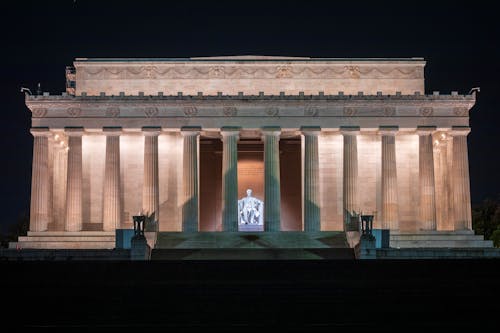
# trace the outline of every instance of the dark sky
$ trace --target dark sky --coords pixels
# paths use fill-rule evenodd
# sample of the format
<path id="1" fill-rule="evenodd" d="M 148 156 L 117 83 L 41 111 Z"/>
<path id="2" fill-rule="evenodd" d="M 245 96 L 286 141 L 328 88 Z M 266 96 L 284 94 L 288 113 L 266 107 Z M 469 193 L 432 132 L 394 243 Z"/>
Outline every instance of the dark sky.
<path id="1" fill-rule="evenodd" d="M 40 82 L 44 91 L 59 95 L 65 88 L 64 69 L 76 57 L 179 57 L 250 54 L 323 57 L 424 57 L 426 61 L 426 93 L 438 90 L 447 95 L 453 90 L 467 94 L 473 86 L 482 88 L 471 114 L 472 133 L 468 136 L 472 200 L 477 203 L 487 197 L 497 197 L 500 193 L 499 161 L 500 122 L 500 31 L 496 9 L 476 1 L 433 2 L 411 1 L 388 2 L 310 1 L 276 3 L 255 1 L 217 1 L 196 3 L 192 1 L 87 1 L 83 0 L 41 1 L 5 1 L 0 4 L 0 83 L 2 126 L 0 145 L 2 162 L 0 202 L 5 215 L 0 223 L 4 225 L 29 209 L 32 150 L 32 138 L 30 132 L 30 115 L 20 91 L 21 85 L 36 91 L 36 84 Z"/>

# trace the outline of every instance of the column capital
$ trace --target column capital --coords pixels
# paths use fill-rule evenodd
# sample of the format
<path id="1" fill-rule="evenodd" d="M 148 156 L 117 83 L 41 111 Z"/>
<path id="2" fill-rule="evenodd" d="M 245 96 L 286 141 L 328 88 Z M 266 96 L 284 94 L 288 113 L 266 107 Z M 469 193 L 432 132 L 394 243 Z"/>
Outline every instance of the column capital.
<path id="1" fill-rule="evenodd" d="M 184 126 L 180 129 L 182 136 L 196 136 L 200 134 L 201 130 L 201 126 Z"/>
<path id="2" fill-rule="evenodd" d="M 319 126 L 301 126 L 300 129 L 303 135 L 307 135 L 318 136 L 321 131 L 321 127 Z"/>
<path id="3" fill-rule="evenodd" d="M 466 126 L 452 126 L 451 131 L 450 131 L 447 133 L 451 136 L 467 136 L 470 132 L 470 127 Z"/>
<path id="4" fill-rule="evenodd" d="M 379 135 L 388 136 L 395 136 L 396 134 L 399 130 L 399 126 L 379 126 L 379 130 L 378 131 Z"/>
<path id="5" fill-rule="evenodd" d="M 122 133 L 122 127 L 103 127 L 102 130 L 104 135 L 109 136 L 120 136 Z"/>
<path id="6" fill-rule="evenodd" d="M 142 131 L 144 136 L 159 136 L 159 135 L 161 132 L 161 127 L 151 126 L 145 126 L 141 128 Z"/>
<path id="7" fill-rule="evenodd" d="M 239 135 L 241 128 L 242 127 L 230 126 L 223 126 L 225 127 L 221 127 L 220 132 L 223 138 L 226 137 L 235 136 L 239 136 Z"/>
<path id="8" fill-rule="evenodd" d="M 51 131 L 50 133 L 49 127 L 32 127 L 30 130 L 31 134 L 34 136 L 51 136 Z"/>
<path id="9" fill-rule="evenodd" d="M 82 127 L 64 127 L 64 130 L 67 136 L 77 136 L 75 137 L 82 136 L 84 133 L 84 128 Z"/>
<path id="10" fill-rule="evenodd" d="M 339 130 L 342 135 L 355 136 L 359 134 L 360 132 L 360 127 L 358 126 L 340 126 Z"/>
<path id="11" fill-rule="evenodd" d="M 417 126 L 416 134 L 420 136 L 425 136 L 433 134 L 437 129 L 437 127 L 435 126 Z"/>
<path id="12" fill-rule="evenodd" d="M 280 136 L 281 132 L 281 127 L 277 126 L 265 126 L 261 128 L 262 134 L 264 136 L 270 135 L 273 136 Z"/>

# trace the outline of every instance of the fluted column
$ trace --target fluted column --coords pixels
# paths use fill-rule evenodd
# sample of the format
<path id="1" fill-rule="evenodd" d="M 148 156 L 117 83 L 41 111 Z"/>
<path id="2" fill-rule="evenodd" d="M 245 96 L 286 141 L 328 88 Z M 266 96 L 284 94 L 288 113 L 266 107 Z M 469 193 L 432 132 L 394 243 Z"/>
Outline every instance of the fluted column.
<path id="1" fill-rule="evenodd" d="M 143 127 L 142 129 L 144 137 L 144 169 L 143 188 L 142 205 L 143 213 L 148 216 L 154 215 L 154 220 L 158 222 L 159 216 L 159 201 L 158 168 L 158 139 L 161 129 L 160 127 Z"/>
<path id="2" fill-rule="evenodd" d="M 343 152 L 343 205 L 344 209 L 350 212 L 359 210 L 358 199 L 358 171 L 357 136 L 359 133 L 359 127 L 341 127 L 341 132 L 343 136 L 344 147 Z"/>
<path id="3" fill-rule="evenodd" d="M 420 229 L 425 230 L 436 230 L 437 225 L 436 220 L 435 184 L 434 171 L 433 143 L 432 132 L 436 130 L 436 126 L 419 126 L 417 130 L 419 137 L 419 190 L 420 200 L 419 204 L 420 208 L 419 225 Z"/>
<path id="4" fill-rule="evenodd" d="M 382 202 L 382 229 L 399 230 L 398 215 L 397 180 L 396 158 L 395 141 L 395 135 L 398 130 L 398 126 L 385 126 L 379 128 L 379 134 L 381 134 L 382 147 L 381 162 L 382 175 L 381 176 Z"/>
<path id="5" fill-rule="evenodd" d="M 237 142 L 239 138 L 239 128 L 223 127 L 221 131 L 223 146 L 222 173 L 222 223 L 223 231 L 238 231 L 238 188 L 237 165 Z"/>
<path id="6" fill-rule="evenodd" d="M 281 130 L 279 127 L 264 127 L 262 130 L 262 136 L 264 143 L 264 186 L 265 190 L 264 201 L 264 231 L 281 231 L 280 218 L 281 201 L 280 198 L 280 175 L 279 152 L 279 142 Z"/>
<path id="7" fill-rule="evenodd" d="M 48 161 L 49 155 L 48 138 L 50 135 L 49 128 L 45 127 L 41 127 L 37 128 L 32 128 L 31 132 L 34 137 L 33 151 L 32 174 L 31 199 L 30 212 L 30 231 L 46 231 L 49 223 L 49 181 L 50 179 L 49 174 Z"/>
<path id="8" fill-rule="evenodd" d="M 198 165 L 199 157 L 198 150 L 199 140 L 198 140 L 201 128 L 197 127 L 184 127 L 180 130 L 183 137 L 183 174 L 184 194 L 185 202 L 182 211 L 182 230 L 185 232 L 197 232 L 199 229 L 199 169 Z"/>
<path id="9" fill-rule="evenodd" d="M 121 192 L 120 187 L 120 141 L 121 127 L 103 127 L 103 133 L 106 137 L 105 170 L 103 196 L 103 231 L 113 231 L 120 226 L 121 220 L 121 205 L 120 196 Z"/>
<path id="10" fill-rule="evenodd" d="M 67 180 L 66 203 L 66 212 L 65 231 L 82 231 L 82 146 L 82 142 L 83 128 L 79 127 L 75 127 L 73 128 L 66 128 L 65 131 L 68 137 L 68 147 Z"/>
<path id="11" fill-rule="evenodd" d="M 320 127 L 302 127 L 301 130 L 304 137 L 304 196 L 303 200 L 304 214 L 304 231 L 321 231 L 320 214 L 319 189 L 319 167 L 318 144 L 318 136 L 321 130 Z"/>
<path id="12" fill-rule="evenodd" d="M 453 188 L 453 206 L 454 228 L 456 230 L 472 230 L 471 219 L 470 186 L 468 160 L 467 136 L 470 131 L 470 127 L 453 127 L 451 134 L 453 138 L 453 143 L 452 174 L 453 180 L 452 184 Z"/>

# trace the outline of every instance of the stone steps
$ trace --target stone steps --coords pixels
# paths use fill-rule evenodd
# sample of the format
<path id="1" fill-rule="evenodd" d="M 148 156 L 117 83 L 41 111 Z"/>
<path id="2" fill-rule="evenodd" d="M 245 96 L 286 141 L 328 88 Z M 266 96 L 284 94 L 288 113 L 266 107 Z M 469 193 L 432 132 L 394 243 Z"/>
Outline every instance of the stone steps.
<path id="1" fill-rule="evenodd" d="M 493 248 L 493 241 L 485 240 L 482 235 L 475 235 L 472 230 L 460 230 L 458 231 L 423 231 L 411 233 L 406 233 L 394 232 L 390 234 L 390 247 L 393 248 L 470 248 Z"/>
<path id="2" fill-rule="evenodd" d="M 46 231 L 44 232 L 28 232 L 28 236 L 20 236 L 17 242 L 13 242 L 9 243 L 9 248 L 22 249 L 111 249 L 115 248 L 115 232 L 91 231 L 68 232 L 66 231 Z"/>

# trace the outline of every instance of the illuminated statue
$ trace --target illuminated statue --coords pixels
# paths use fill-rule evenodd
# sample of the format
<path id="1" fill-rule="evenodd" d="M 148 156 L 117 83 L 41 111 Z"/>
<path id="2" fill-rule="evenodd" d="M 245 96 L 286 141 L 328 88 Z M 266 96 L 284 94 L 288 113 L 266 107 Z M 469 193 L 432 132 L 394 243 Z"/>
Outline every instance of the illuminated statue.
<path id="1" fill-rule="evenodd" d="M 263 225 L 263 207 L 264 205 L 262 201 L 252 196 L 252 189 L 247 189 L 246 193 L 248 193 L 246 197 L 239 200 L 238 199 L 239 222 L 241 224 L 246 224 Z"/>

